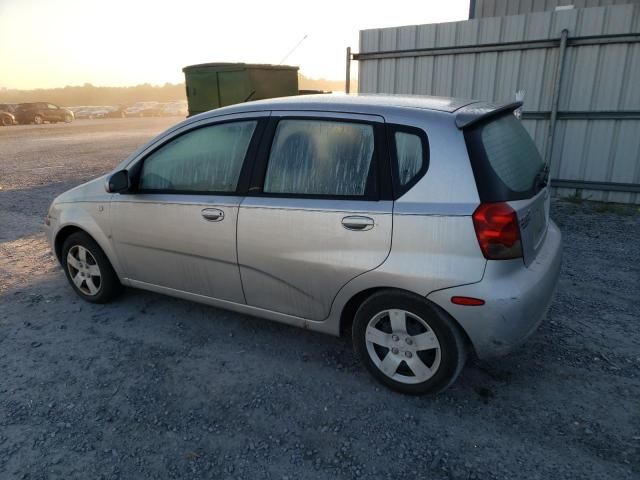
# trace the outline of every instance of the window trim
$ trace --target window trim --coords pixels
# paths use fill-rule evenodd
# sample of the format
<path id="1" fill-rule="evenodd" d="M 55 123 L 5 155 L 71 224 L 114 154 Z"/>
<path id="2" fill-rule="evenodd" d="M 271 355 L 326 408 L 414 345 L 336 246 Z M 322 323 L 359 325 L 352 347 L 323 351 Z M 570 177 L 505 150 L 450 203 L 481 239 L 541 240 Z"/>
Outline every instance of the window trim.
<path id="1" fill-rule="evenodd" d="M 127 169 L 131 178 L 132 189 L 127 194 L 138 194 L 187 195 L 232 196 L 244 196 L 248 190 L 251 170 L 269 117 L 257 117 L 235 118 L 222 121 L 200 124 L 163 140 L 150 151 L 146 153 Z M 200 129 L 241 122 L 250 122 L 255 120 L 256 124 L 248 148 L 242 163 L 235 191 L 220 191 L 206 190 L 202 191 L 190 190 L 160 189 L 139 189 L 139 182 L 144 163 L 153 155 L 170 143 L 184 135 L 188 134 Z"/>
<path id="2" fill-rule="evenodd" d="M 385 170 L 389 173 L 388 151 L 384 129 L 384 123 L 371 120 L 350 118 L 346 116 L 298 115 L 289 115 L 284 114 L 276 116 L 272 115 L 266 127 L 255 163 L 251 173 L 251 182 L 247 195 L 252 197 L 333 200 L 377 201 L 391 199 L 391 186 L 388 181 L 389 175 L 384 174 Z M 374 146 L 364 195 L 342 195 L 264 192 L 264 188 L 270 155 L 274 142 L 278 124 L 285 120 L 320 121 L 370 125 L 373 129 L 374 139 Z M 317 112 L 324 114 L 331 114 L 335 112 Z"/>
<path id="3" fill-rule="evenodd" d="M 406 193 L 422 179 L 428 171 L 430 163 L 430 151 L 428 137 L 427 133 L 421 128 L 402 124 L 387 124 L 387 133 L 389 148 L 389 154 L 391 162 L 391 166 L 393 191 L 393 199 L 396 200 Z M 406 185 L 402 185 L 400 181 L 400 174 L 395 133 L 399 132 L 414 135 L 420 138 L 422 146 L 423 163 L 421 168 Z"/>

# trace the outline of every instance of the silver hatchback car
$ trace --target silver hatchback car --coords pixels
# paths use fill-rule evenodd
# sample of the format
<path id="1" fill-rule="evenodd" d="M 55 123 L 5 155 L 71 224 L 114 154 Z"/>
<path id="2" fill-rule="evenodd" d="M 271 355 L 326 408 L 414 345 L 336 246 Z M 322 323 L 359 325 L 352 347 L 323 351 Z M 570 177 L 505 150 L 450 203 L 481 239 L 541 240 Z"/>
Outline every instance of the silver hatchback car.
<path id="1" fill-rule="evenodd" d="M 335 335 L 351 334 L 355 350 L 368 370 L 384 385 L 404 393 L 419 394 L 441 392 L 457 378 L 469 353 L 482 358 L 506 354 L 530 335 L 544 318 L 558 280 L 561 261 L 561 234 L 549 217 L 548 169 L 514 112 L 518 104 L 500 106 L 448 98 L 397 96 L 336 96 L 324 95 L 257 101 L 214 110 L 188 119 L 166 131 L 123 161 L 112 174 L 72 189 L 53 200 L 46 221 L 48 239 L 75 292 L 89 302 L 108 302 L 125 286 L 141 288 Z"/>

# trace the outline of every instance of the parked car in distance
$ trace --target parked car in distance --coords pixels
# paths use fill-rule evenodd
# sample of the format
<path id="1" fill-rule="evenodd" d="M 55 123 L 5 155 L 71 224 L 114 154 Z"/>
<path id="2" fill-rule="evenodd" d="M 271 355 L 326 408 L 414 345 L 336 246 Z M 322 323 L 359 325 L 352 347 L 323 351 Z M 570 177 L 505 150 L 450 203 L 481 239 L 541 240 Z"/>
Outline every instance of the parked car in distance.
<path id="1" fill-rule="evenodd" d="M 117 105 L 111 106 L 106 107 L 105 111 L 100 118 L 125 118 L 126 116 L 125 111 L 127 106 L 121 105 Z"/>
<path id="2" fill-rule="evenodd" d="M 13 114 L 15 108 L 15 104 L 0 104 L 0 125 L 5 126 L 9 126 L 13 125 L 17 123 L 14 115 Z"/>
<path id="3" fill-rule="evenodd" d="M 107 118 L 126 118 L 125 111 L 126 107 L 122 106 L 100 106 L 98 107 L 93 107 L 87 112 L 88 118 L 92 119 Z"/>
<path id="4" fill-rule="evenodd" d="M 14 115 L 18 123 L 23 124 L 31 124 L 29 123 L 41 124 L 45 122 L 53 123 L 62 122 L 69 123 L 73 121 L 75 117 L 72 111 L 66 108 L 58 106 L 54 104 L 42 102 L 35 102 L 31 103 L 19 103 L 14 111 Z"/>
<path id="5" fill-rule="evenodd" d="M 178 101 L 174 102 L 161 103 L 161 114 L 164 116 L 179 116 L 186 117 L 188 113 L 188 107 L 186 101 Z"/>
<path id="6" fill-rule="evenodd" d="M 72 107 L 68 107 L 74 114 L 75 119 L 81 119 L 90 118 L 93 112 L 96 107 L 86 106 L 76 106 Z"/>
<path id="7" fill-rule="evenodd" d="M 147 101 L 145 102 L 137 102 L 130 106 L 125 109 L 125 115 L 128 117 L 141 117 L 160 116 L 160 111 L 159 102 L 153 101 Z"/>
<path id="8" fill-rule="evenodd" d="M 448 98 L 399 96 L 339 96 L 322 95 L 273 99 L 229 106 L 194 116 L 169 129 L 123 161 L 112 173 L 64 193 L 53 201 L 45 222 L 48 239 L 75 293 L 91 303 L 112 301 L 123 285 L 154 291 L 334 335 L 349 333 L 358 356 L 375 378 L 392 389 L 409 394 L 438 393 L 453 383 L 471 353 L 482 359 L 508 353 L 530 336 L 545 316 L 557 283 L 561 261 L 561 234 L 549 215 L 548 170 L 529 135 L 512 112 L 521 104 L 499 105 Z"/>

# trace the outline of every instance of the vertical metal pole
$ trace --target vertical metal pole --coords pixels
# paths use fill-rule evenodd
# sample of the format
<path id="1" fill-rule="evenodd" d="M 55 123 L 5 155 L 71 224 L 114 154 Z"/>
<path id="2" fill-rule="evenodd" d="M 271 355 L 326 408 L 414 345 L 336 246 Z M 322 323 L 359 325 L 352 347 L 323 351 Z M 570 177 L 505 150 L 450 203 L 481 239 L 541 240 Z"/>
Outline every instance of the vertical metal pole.
<path id="1" fill-rule="evenodd" d="M 559 51 L 558 61 L 556 70 L 549 125 L 545 157 L 545 164 L 550 167 L 555 135 L 557 117 L 564 64 L 564 61 L 569 31 L 567 29 L 563 29 L 561 33 Z"/>
<path id="2" fill-rule="evenodd" d="M 347 47 L 346 54 L 346 68 L 345 89 L 345 93 L 348 94 L 350 93 L 350 81 L 351 59 L 351 47 Z"/>

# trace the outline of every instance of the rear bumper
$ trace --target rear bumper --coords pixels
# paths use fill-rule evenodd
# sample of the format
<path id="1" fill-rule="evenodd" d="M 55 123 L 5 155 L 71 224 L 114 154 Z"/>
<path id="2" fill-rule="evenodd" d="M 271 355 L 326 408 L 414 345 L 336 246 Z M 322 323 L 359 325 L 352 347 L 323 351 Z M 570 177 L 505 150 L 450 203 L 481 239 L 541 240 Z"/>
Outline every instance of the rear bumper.
<path id="1" fill-rule="evenodd" d="M 430 294 L 427 298 L 440 306 L 457 320 L 468 336 L 478 357 L 483 358 L 505 355 L 525 341 L 537 328 L 544 318 L 549 307 L 559 278 L 562 252 L 561 234 L 554 222 L 550 221 L 544 244 L 533 262 L 525 267 L 521 259 L 501 261 L 488 261 L 483 279 L 478 283 L 441 290 Z M 484 299 L 486 303 L 481 306 L 463 306 L 452 304 L 450 300 L 452 296 L 465 296 Z"/>

